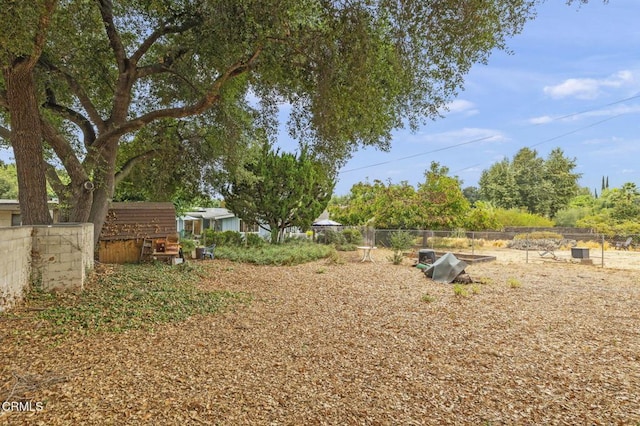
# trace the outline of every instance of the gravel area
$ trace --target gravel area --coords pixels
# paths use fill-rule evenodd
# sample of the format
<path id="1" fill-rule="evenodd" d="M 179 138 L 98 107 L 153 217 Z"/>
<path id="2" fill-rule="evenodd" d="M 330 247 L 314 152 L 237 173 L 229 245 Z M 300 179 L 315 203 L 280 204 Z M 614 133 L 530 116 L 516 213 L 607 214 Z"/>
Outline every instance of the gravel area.
<path id="1" fill-rule="evenodd" d="M 18 321 L 1 323 L 0 393 L 46 403 L 43 409 L 24 413 L 0 411 L 0 424 L 113 424 L 310 425 L 640 425 L 640 252 L 606 252 L 606 268 L 573 262 L 568 254 L 558 253 L 558 261 L 511 250 L 481 251 L 496 256 L 496 261 L 469 265 L 466 271 L 476 283 L 463 286 L 434 283 L 408 261 L 394 266 L 387 259 L 391 252 L 376 250 L 374 263 L 360 263 L 359 252 L 341 253 L 342 263 L 322 261 L 291 267 L 249 266 L 220 260 L 204 261 L 211 277 L 201 283 L 202 288 L 241 291 L 253 295 L 253 302 L 216 315 L 198 317 L 148 331 L 82 336 L 53 344 L 47 341 L 21 343 L 14 330 L 31 325 Z"/>

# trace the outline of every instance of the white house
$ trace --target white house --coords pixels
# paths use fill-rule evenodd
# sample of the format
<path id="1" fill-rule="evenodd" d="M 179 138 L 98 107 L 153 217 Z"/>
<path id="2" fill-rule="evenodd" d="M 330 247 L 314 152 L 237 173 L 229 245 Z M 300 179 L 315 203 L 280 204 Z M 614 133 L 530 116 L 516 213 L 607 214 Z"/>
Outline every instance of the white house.
<path id="1" fill-rule="evenodd" d="M 0 199 L 0 227 L 19 226 L 21 225 L 21 218 L 19 202 L 16 200 Z"/>
<path id="2" fill-rule="evenodd" d="M 259 235 L 262 238 L 269 239 L 271 236 L 267 225 L 265 230 L 257 225 L 249 225 L 239 218 L 231 211 L 225 208 L 198 208 L 191 211 L 185 212 L 185 214 L 177 218 L 177 229 L 181 237 L 190 236 L 198 240 L 205 229 L 212 229 L 216 231 L 234 231 L 243 234 L 251 233 Z M 288 236 L 307 236 L 295 227 L 291 227 L 286 230 L 285 234 Z"/>
<path id="3" fill-rule="evenodd" d="M 19 201 L 11 199 L 0 199 L 0 227 L 21 226 L 22 222 Z M 59 222 L 57 205 L 57 201 L 49 201 L 49 210 L 54 222 L 55 223 Z"/>
<path id="4" fill-rule="evenodd" d="M 233 231 L 243 233 L 255 233 L 264 236 L 268 235 L 267 231 L 262 230 L 256 225 L 248 225 L 234 214 L 233 212 L 225 208 L 200 208 L 187 212 L 184 215 L 177 218 L 177 229 L 181 236 L 189 235 L 198 238 L 205 229 L 212 229 L 216 231 Z"/>

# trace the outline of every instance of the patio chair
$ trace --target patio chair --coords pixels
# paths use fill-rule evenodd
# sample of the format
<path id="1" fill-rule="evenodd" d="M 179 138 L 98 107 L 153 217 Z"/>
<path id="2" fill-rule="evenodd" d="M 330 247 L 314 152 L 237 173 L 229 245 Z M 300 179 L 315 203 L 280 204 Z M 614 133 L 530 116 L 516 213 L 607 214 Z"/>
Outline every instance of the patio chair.
<path id="1" fill-rule="evenodd" d="M 213 244 L 204 248 L 203 257 L 203 259 L 214 259 L 215 244 Z"/>
<path id="2" fill-rule="evenodd" d="M 632 241 L 632 237 L 630 237 L 624 242 L 616 242 L 615 249 L 618 250 L 622 249 L 623 250 L 628 250 L 630 246 Z"/>

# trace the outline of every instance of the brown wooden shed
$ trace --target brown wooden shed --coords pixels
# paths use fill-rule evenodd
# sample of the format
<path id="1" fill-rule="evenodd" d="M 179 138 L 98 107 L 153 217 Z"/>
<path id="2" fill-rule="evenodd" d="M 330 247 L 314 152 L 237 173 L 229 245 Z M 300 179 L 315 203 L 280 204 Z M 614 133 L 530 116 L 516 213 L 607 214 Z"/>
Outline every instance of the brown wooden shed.
<path id="1" fill-rule="evenodd" d="M 144 239 L 158 239 L 177 234 L 176 219 L 176 213 L 174 205 L 168 202 L 115 202 L 111 205 L 99 239 L 98 260 L 102 263 L 135 263 L 140 261 L 141 250 Z"/>

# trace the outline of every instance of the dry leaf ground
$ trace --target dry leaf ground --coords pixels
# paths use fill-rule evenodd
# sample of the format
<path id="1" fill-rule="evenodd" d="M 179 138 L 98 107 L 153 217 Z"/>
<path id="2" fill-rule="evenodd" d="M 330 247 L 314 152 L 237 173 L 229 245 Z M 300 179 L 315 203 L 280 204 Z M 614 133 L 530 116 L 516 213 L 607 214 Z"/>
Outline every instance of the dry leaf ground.
<path id="1" fill-rule="evenodd" d="M 495 262 L 473 264 L 466 270 L 477 283 L 465 287 L 468 296 L 455 295 L 451 284 L 436 284 L 408 264 L 396 266 L 385 260 L 390 253 L 378 249 L 375 263 L 359 263 L 358 253 L 343 253 L 344 264 L 329 264 L 323 261 L 292 267 L 244 266 L 221 260 L 206 261 L 210 274 L 202 288 L 251 292 L 254 301 L 218 315 L 191 318 L 185 322 L 162 326 L 151 332 L 138 331 L 68 339 L 54 345 L 47 341 L 30 341 L 15 331 L 34 326 L 27 321 L 5 321 L 2 325 L 0 384 L 3 394 L 45 403 L 44 410 L 22 413 L 2 411 L 0 423 L 56 425 L 188 424 L 357 425 L 638 425 L 640 421 L 640 253 L 606 253 L 607 268 L 572 263 L 565 257 L 553 262 L 531 253 L 527 264 L 523 252 L 499 251 Z"/>

